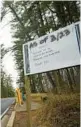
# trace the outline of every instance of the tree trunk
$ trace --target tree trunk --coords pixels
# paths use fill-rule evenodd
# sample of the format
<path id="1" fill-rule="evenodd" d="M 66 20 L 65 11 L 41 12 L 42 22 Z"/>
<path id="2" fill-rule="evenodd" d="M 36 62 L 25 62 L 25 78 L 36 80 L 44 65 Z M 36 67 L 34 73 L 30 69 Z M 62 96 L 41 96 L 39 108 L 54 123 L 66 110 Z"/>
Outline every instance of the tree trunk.
<path id="1" fill-rule="evenodd" d="M 62 92 L 60 90 L 60 86 L 59 79 L 57 73 L 57 71 L 54 71 L 53 74 L 55 79 L 56 85 L 57 94 L 58 93 Z"/>
<path id="2" fill-rule="evenodd" d="M 70 75 L 68 67 L 66 70 L 67 71 L 67 75 L 70 87 L 71 91 L 73 91 L 72 81 Z"/>
<path id="3" fill-rule="evenodd" d="M 44 92 L 44 90 L 42 82 L 42 74 L 38 74 L 38 76 L 39 84 L 37 85 L 40 85 L 41 89 L 41 92 Z"/>
<path id="4" fill-rule="evenodd" d="M 30 76 L 30 81 L 31 91 L 32 93 L 36 93 L 35 83 L 33 77 L 34 76 Z"/>
<path id="5" fill-rule="evenodd" d="M 53 87 L 54 89 L 56 87 L 55 83 L 52 78 L 50 72 L 47 72 L 46 74 L 49 80 Z"/>

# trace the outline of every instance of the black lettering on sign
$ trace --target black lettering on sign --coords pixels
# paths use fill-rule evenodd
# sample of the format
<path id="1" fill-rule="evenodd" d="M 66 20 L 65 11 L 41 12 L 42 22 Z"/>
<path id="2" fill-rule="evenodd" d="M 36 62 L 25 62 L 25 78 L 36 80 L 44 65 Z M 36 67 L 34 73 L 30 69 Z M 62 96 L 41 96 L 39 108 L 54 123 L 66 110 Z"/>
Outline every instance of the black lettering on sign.
<path id="1" fill-rule="evenodd" d="M 57 42 L 59 39 L 59 33 L 57 33 Z"/>
<path id="2" fill-rule="evenodd" d="M 64 37 L 64 36 L 63 32 L 60 32 L 59 35 L 60 40 L 62 37 Z"/>
<path id="3" fill-rule="evenodd" d="M 57 41 L 63 37 L 64 37 L 64 36 L 63 32 L 59 32 L 58 34 L 57 32 Z"/>
<path id="4" fill-rule="evenodd" d="M 64 32 L 66 36 L 70 34 L 70 32 L 67 28 L 65 31 L 64 29 Z"/>
<path id="5" fill-rule="evenodd" d="M 43 44 L 45 41 L 45 44 L 48 38 L 48 36 L 47 36 L 42 40 L 41 39 L 40 44 Z"/>
<path id="6" fill-rule="evenodd" d="M 65 30 L 62 32 L 62 31 L 58 33 L 57 34 L 57 41 L 65 36 L 68 36 L 70 33 L 71 32 L 67 29 Z"/>
<path id="7" fill-rule="evenodd" d="M 70 33 L 71 32 L 67 29 L 65 29 L 65 30 L 57 33 L 57 36 L 53 35 L 50 35 L 51 41 L 52 42 L 54 42 L 55 40 L 59 41 L 58 40 L 63 38 L 64 36 L 68 36 Z M 44 39 L 40 40 L 39 44 L 42 44 L 47 42 L 48 36 L 44 37 Z M 38 45 L 36 41 L 30 44 L 30 49 L 36 47 Z"/>
<path id="8" fill-rule="evenodd" d="M 36 47 L 38 45 L 36 44 L 38 43 L 34 42 L 30 44 L 30 49 Z"/>
<path id="9" fill-rule="evenodd" d="M 55 41 L 56 39 L 57 38 L 53 35 L 49 36 L 51 37 L 51 42 Z"/>

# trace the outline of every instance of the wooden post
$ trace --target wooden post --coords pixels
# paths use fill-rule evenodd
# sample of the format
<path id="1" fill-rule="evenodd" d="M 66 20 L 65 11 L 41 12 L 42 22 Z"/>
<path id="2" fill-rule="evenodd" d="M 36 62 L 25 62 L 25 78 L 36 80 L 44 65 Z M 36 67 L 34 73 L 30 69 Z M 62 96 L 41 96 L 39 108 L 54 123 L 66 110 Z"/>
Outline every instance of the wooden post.
<path id="1" fill-rule="evenodd" d="M 52 74 L 54 74 L 54 76 L 56 83 L 57 92 L 60 93 L 60 86 L 58 76 L 56 71 Z"/>
<path id="2" fill-rule="evenodd" d="M 30 86 L 30 82 L 28 76 L 25 76 L 25 85 L 26 95 L 26 99 L 27 111 L 28 115 L 27 122 L 28 126 L 27 124 L 28 127 L 32 127 L 32 122 L 31 109 L 31 95 Z"/>

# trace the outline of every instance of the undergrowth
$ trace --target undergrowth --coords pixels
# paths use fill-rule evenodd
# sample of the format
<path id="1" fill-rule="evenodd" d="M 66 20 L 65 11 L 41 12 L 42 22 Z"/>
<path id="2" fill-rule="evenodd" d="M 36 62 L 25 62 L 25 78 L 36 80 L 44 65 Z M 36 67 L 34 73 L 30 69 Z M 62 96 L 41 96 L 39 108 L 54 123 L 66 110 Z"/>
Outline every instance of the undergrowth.
<path id="1" fill-rule="evenodd" d="M 37 115 L 35 121 L 36 125 L 39 127 L 40 124 L 40 127 L 80 127 L 80 95 L 76 93 L 77 94 L 72 94 L 66 95 L 68 94 L 56 95 L 52 95 L 54 94 L 49 95 L 48 100 L 42 104 L 42 108 L 41 108 L 37 111 Z"/>

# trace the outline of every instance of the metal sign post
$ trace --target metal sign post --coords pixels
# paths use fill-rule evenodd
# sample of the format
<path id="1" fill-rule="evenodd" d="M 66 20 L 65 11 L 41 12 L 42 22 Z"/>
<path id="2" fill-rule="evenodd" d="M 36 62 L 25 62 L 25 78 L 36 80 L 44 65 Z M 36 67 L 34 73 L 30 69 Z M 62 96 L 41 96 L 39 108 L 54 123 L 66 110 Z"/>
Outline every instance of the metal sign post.
<path id="1" fill-rule="evenodd" d="M 32 127 L 32 122 L 31 109 L 31 95 L 30 86 L 30 82 L 28 76 L 25 76 L 25 83 L 26 97 L 26 102 L 28 115 L 27 120 L 27 125 L 28 127 Z"/>

